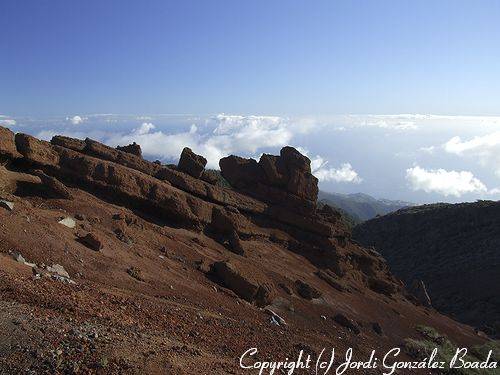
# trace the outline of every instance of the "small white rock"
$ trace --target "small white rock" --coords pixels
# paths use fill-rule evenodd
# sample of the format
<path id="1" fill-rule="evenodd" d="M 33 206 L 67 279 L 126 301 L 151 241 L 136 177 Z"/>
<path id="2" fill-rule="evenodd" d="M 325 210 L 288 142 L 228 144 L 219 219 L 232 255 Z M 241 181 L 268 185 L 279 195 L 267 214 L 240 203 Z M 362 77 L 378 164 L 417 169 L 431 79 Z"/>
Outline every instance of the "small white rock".
<path id="1" fill-rule="evenodd" d="M 55 264 L 52 266 L 47 267 L 47 271 L 54 273 L 60 276 L 65 277 L 69 279 L 70 277 L 68 273 L 64 268 L 64 267 L 58 264 Z"/>
<path id="2" fill-rule="evenodd" d="M 10 211 L 12 211 L 14 207 L 14 203 L 9 201 L 4 200 L 0 200 L 0 206 L 5 208 Z"/>
<path id="3" fill-rule="evenodd" d="M 66 217 L 58 222 L 58 223 L 63 225 L 69 228 L 75 228 L 76 224 L 75 220 L 74 219 L 70 217 Z"/>

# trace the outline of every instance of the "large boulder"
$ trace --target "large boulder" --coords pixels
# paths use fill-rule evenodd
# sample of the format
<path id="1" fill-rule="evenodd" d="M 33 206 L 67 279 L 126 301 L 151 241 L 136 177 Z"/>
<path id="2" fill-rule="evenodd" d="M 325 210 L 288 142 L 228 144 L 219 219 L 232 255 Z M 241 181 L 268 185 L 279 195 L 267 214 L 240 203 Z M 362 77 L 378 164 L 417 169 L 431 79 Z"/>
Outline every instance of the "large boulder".
<path id="1" fill-rule="evenodd" d="M 274 295 L 272 287 L 266 282 L 259 280 L 255 272 L 243 271 L 243 269 L 235 264 L 227 261 L 220 261 L 212 264 L 211 269 L 212 274 L 226 287 L 231 290 L 237 295 L 247 301 L 255 304 L 260 307 L 270 304 Z"/>
<path id="2" fill-rule="evenodd" d="M 186 173 L 196 178 L 200 178 L 202 174 L 207 163 L 207 160 L 203 156 L 195 154 L 189 147 L 185 147 L 182 152 L 178 164 L 178 170 Z"/>
<path id="3" fill-rule="evenodd" d="M 296 280 L 295 285 L 297 293 L 302 297 L 306 299 L 310 300 L 321 297 L 322 293 L 320 291 L 313 287 L 309 284 L 301 280 Z"/>
<path id="4" fill-rule="evenodd" d="M 21 133 L 17 133 L 15 136 L 15 141 L 17 149 L 26 159 L 35 164 L 45 166 L 56 166 L 59 162 L 59 155 L 53 148 L 51 144 L 45 141 L 39 140 L 29 135 Z"/>
<path id="5" fill-rule="evenodd" d="M 10 129 L 6 128 L 0 126 L 0 157 L 13 158 L 18 158 L 22 156 L 17 150 L 14 139 L 14 133 Z"/>

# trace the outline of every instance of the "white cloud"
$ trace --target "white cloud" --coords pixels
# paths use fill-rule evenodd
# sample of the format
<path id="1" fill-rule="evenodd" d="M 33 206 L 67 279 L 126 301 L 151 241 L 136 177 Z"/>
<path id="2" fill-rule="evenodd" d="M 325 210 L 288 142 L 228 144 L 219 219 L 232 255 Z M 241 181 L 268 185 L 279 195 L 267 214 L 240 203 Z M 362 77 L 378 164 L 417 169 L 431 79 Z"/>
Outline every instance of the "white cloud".
<path id="1" fill-rule="evenodd" d="M 73 125 L 77 125 L 80 124 L 86 120 L 87 118 L 79 116 L 80 115 L 76 115 L 72 117 L 67 117 L 66 120 L 71 122 Z"/>
<path id="2" fill-rule="evenodd" d="M 321 156 L 317 156 L 311 160 L 311 166 L 312 174 L 317 177 L 319 181 L 333 181 L 338 182 L 359 183 L 363 180 L 361 178 L 358 174 L 352 167 L 350 163 L 345 163 L 341 164 L 340 168 L 327 168 L 328 161 L 324 160 Z M 301 153 L 308 154 L 303 149 L 299 148 L 298 149 Z"/>
<path id="3" fill-rule="evenodd" d="M 8 127 L 11 126 L 15 126 L 16 124 L 16 120 L 9 118 L 0 118 L 0 126 Z"/>
<path id="4" fill-rule="evenodd" d="M 362 180 L 358 174 L 352 167 L 350 163 L 343 163 L 340 168 L 320 168 L 312 173 L 317 177 L 319 181 L 333 181 L 337 182 L 360 183 Z"/>
<path id="5" fill-rule="evenodd" d="M 183 148 L 188 147 L 207 158 L 209 168 L 218 168 L 218 163 L 221 158 L 230 154 L 254 154 L 258 150 L 263 148 L 280 147 L 289 144 L 293 136 L 292 132 L 288 127 L 288 123 L 282 117 L 268 116 L 236 116 L 220 114 L 209 119 L 208 124 L 215 124 L 215 128 L 211 132 L 204 128 L 200 130 L 194 123 L 187 131 L 170 134 L 159 130 L 151 123 L 144 123 L 129 134 L 117 134 L 107 139 L 106 143 L 115 146 L 136 142 L 140 144 L 143 152 L 146 156 L 158 157 L 169 160 L 177 160 Z"/>
<path id="6" fill-rule="evenodd" d="M 463 142 L 460 137 L 456 136 L 452 138 L 443 145 L 443 147 L 446 152 L 465 157 L 470 157 L 476 159 L 483 166 L 491 166 L 497 176 L 500 176 L 500 131 L 499 131 L 488 134 L 474 137 L 471 139 Z"/>
<path id="7" fill-rule="evenodd" d="M 469 171 L 447 171 L 443 169 L 425 169 L 418 166 L 415 166 L 406 170 L 406 178 L 409 182 L 412 190 L 422 190 L 428 193 L 438 193 L 447 196 L 452 196 L 459 197 L 467 193 L 487 193 L 487 187 Z"/>

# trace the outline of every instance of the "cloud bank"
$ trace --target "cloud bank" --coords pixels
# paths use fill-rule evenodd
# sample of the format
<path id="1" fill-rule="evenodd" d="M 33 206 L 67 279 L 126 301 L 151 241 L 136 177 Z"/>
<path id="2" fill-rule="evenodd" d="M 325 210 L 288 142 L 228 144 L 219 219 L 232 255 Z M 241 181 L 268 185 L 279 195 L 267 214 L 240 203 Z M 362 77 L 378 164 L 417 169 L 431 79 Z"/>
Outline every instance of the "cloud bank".
<path id="1" fill-rule="evenodd" d="M 193 124 L 188 131 L 170 134 L 157 129 L 155 125 L 150 122 L 145 122 L 127 134 L 118 134 L 113 136 L 105 142 L 112 146 L 123 145 L 136 142 L 141 145 L 144 155 L 150 157 L 158 157 L 165 160 L 177 160 L 183 148 L 188 147 L 207 158 L 207 167 L 217 169 L 219 161 L 222 157 L 232 154 L 251 156 L 257 159 L 256 153 L 263 149 L 278 148 L 291 144 L 295 134 L 314 130 L 313 126 L 301 127 L 290 124 L 286 119 L 275 116 L 243 116 L 219 114 L 210 119 L 204 126 L 197 126 Z M 312 160 L 312 173 L 321 181 L 328 181 L 354 183 L 358 183 L 362 180 L 349 163 L 344 163 L 338 168 L 327 168 L 328 161 L 319 156 Z M 305 150 L 298 147 L 302 152 L 308 154 Z"/>
<path id="2" fill-rule="evenodd" d="M 495 172 L 496 175 L 500 177 L 500 131 L 499 131 L 488 134 L 474 137 L 470 140 L 464 141 L 458 136 L 453 137 L 443 145 L 444 150 L 449 153 L 464 157 L 469 157 L 477 159 L 482 166 L 491 166 Z"/>
<path id="3" fill-rule="evenodd" d="M 443 169 L 426 169 L 416 166 L 406 170 L 406 178 L 413 190 L 422 190 L 428 193 L 438 193 L 447 196 L 452 196 L 459 197 L 467 193 L 487 193 L 488 190 L 484 184 L 469 171 L 447 171 Z"/>
<path id="4" fill-rule="evenodd" d="M 345 163 L 341 164 L 340 168 L 327 168 L 328 161 L 324 160 L 321 156 L 317 156 L 311 160 L 311 166 L 312 174 L 317 177 L 319 181 L 330 181 L 341 182 L 354 183 L 356 184 L 361 182 L 362 180 L 358 174 L 353 168 L 350 163 Z"/>

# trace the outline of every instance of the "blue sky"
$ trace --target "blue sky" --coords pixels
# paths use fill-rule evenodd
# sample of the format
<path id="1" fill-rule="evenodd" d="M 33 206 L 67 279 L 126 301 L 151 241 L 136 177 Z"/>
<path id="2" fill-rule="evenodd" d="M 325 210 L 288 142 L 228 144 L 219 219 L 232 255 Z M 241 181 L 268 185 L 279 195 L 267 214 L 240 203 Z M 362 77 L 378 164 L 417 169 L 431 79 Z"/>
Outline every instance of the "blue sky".
<path id="1" fill-rule="evenodd" d="M 226 113 L 291 115 L 306 114 L 393 113 L 497 114 L 500 79 L 499 61 L 500 1 L 355 1 L 217 1 L 37 0 L 1 0 L 0 13 L 2 57 L 0 61 L 0 110 L 11 115 L 51 115 L 71 113 Z"/>
<path id="2" fill-rule="evenodd" d="M 262 152 L 275 152 L 288 143 L 308 154 L 324 191 L 361 192 L 384 198 L 421 202 L 500 199 L 500 47 L 500 1 L 366 1 L 238 1 L 16 0 L 1 0 L 0 5 L 0 125 L 48 139 L 55 134 L 93 138 L 114 146 L 134 141 L 141 143 L 146 157 L 174 163 L 185 145 L 208 157 L 210 167 L 216 167 L 219 158 L 231 153 L 258 158 Z"/>

